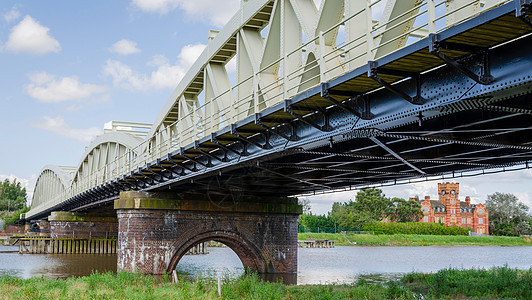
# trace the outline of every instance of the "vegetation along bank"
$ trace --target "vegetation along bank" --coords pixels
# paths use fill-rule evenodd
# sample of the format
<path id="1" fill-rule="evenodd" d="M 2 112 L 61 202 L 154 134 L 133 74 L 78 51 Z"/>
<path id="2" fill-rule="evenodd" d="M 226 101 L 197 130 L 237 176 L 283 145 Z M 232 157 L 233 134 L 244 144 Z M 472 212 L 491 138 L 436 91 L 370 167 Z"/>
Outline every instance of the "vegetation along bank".
<path id="1" fill-rule="evenodd" d="M 194 282 L 182 281 L 173 284 L 170 280 L 170 275 L 158 280 L 153 276 L 128 273 L 118 273 L 92 274 L 91 276 L 58 280 L 39 278 L 23 279 L 7 276 L 0 276 L 0 299 L 204 299 L 406 299 L 439 299 L 446 298 L 489 299 L 493 298 L 512 299 L 532 299 L 532 270 L 519 270 L 502 267 L 488 270 L 442 270 L 433 274 L 410 273 L 406 275 L 400 280 L 383 283 L 371 284 L 362 279 L 355 283 L 349 284 L 287 286 L 280 283 L 262 282 L 256 274 L 247 274 L 237 279 L 223 278 L 221 288 L 221 295 L 218 294 L 217 279 L 201 278 Z"/>
<path id="2" fill-rule="evenodd" d="M 367 234 L 348 234 L 344 235 L 341 233 L 298 233 L 298 240 L 325 239 L 334 240 L 336 246 L 532 246 L 532 237 L 517 237 L 495 236 L 487 237 L 465 236 L 424 235 L 408 234 L 394 234 L 390 235 L 382 234 L 375 235 Z"/>

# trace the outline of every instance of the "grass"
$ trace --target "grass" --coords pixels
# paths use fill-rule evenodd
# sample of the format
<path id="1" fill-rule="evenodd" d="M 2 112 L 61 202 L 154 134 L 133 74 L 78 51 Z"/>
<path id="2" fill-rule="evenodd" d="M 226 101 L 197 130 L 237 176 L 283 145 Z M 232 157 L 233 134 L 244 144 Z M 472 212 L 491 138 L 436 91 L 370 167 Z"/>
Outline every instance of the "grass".
<path id="1" fill-rule="evenodd" d="M 430 246 L 434 245 L 447 246 L 532 246 L 532 238 L 528 237 L 515 237 L 493 236 L 489 237 L 459 236 L 429 235 L 409 235 L 399 234 L 391 235 L 347 234 L 348 239 L 358 245 L 381 245 L 404 246 Z M 297 238 L 301 240 L 308 239 L 327 239 L 334 240 L 336 245 L 342 246 L 351 245 L 341 233 L 299 233 Z"/>
<path id="2" fill-rule="evenodd" d="M 465 298 L 480 299 L 493 298 L 532 299 L 532 270 L 518 270 L 502 267 L 489 270 L 443 270 L 433 274 L 410 273 L 398 281 L 393 281 L 383 284 L 370 284 L 363 279 L 351 284 L 286 286 L 281 283 L 262 282 L 256 274 L 246 274 L 236 280 L 225 278 L 223 281 L 221 298 L 218 294 L 216 280 L 205 278 L 192 282 L 183 281 L 176 283 L 170 283 L 167 276 L 159 280 L 151 276 L 131 273 L 105 274 L 96 273 L 86 277 L 72 278 L 57 280 L 41 278 L 22 279 L 8 276 L 0 276 L 0 299 L 168 299 L 420 299 Z"/>
<path id="3" fill-rule="evenodd" d="M 408 289 L 415 293 L 421 294 L 428 298 L 435 299 L 450 298 L 454 299 L 459 298 L 488 299 L 532 299 L 532 267 L 528 270 L 517 270 L 506 267 L 500 267 L 488 270 L 480 269 L 460 270 L 452 269 L 442 270 L 433 274 L 412 273 L 403 277 L 402 282 Z"/>
<path id="4" fill-rule="evenodd" d="M 351 245 L 348 241 L 343 234 L 339 233 L 298 233 L 298 240 L 317 239 L 326 239 L 333 240 L 335 241 L 335 245 L 340 246 L 347 246 Z"/>

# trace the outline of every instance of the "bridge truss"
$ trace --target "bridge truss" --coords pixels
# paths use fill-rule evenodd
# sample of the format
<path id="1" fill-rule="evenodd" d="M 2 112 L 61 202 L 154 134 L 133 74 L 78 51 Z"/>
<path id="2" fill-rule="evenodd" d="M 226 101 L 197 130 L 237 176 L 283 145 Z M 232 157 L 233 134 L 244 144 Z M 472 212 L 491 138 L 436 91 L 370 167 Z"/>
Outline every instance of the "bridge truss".
<path id="1" fill-rule="evenodd" d="M 71 179 L 60 193 L 39 192 L 27 218 L 39 218 L 54 210 L 81 210 L 110 203 L 122 190 L 172 190 L 177 192 L 206 194 L 218 203 L 233 201 L 242 195 L 300 195 L 446 175 L 457 176 L 464 172 L 505 169 L 528 164 L 532 157 L 532 102 L 531 97 L 532 55 L 530 1 L 412 0 L 405 1 L 323 0 L 318 8 L 312 0 L 243 1 L 240 10 L 220 32 L 211 32 L 209 44 L 179 84 L 149 131 L 142 134 L 112 131 L 93 141 Z M 237 60 L 236 84 L 232 85 L 226 66 L 231 59 Z M 45 181 L 38 180 L 36 191 L 47 190 Z"/>

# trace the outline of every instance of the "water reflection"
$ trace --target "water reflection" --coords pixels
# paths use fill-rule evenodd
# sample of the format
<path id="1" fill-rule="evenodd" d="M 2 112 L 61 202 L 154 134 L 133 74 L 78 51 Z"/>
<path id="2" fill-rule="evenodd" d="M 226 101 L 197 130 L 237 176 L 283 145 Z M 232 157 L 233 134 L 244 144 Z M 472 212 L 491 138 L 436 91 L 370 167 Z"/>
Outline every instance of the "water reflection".
<path id="1" fill-rule="evenodd" d="M 176 268 L 176 270 L 180 276 L 189 279 L 194 279 L 198 277 L 211 277 L 215 278 L 218 276 L 222 276 L 231 278 L 235 278 L 244 274 L 244 268 L 238 256 L 230 248 L 222 247 L 209 247 L 208 250 L 209 254 L 205 255 L 185 255 L 179 262 Z"/>
<path id="2" fill-rule="evenodd" d="M 487 268 L 506 265 L 511 268 L 527 269 L 532 267 L 532 247 L 452 247 L 431 246 L 427 247 L 339 247 L 326 249 L 312 248 L 300 248 L 298 254 L 298 263 L 297 284 L 352 283 L 362 278 L 371 282 L 388 281 L 413 271 L 420 272 L 433 272 L 446 268 Z M 5 253 L 1 251 L 15 251 L 18 247 L 0 247 L 0 274 L 8 274 L 24 278 L 43 276 L 50 278 L 61 278 L 90 275 L 93 269 L 102 272 L 109 271 L 116 272 L 116 255 L 95 255 L 89 254 L 79 255 L 21 255 L 17 253 Z M 235 278 L 244 274 L 244 269 L 238 257 L 230 248 L 208 248 L 209 255 L 187 255 L 182 258 L 176 269 L 181 277 L 192 280 L 206 276 L 214 278 L 219 275 L 231 278 Z M 282 278 L 285 283 L 293 283 L 295 278 Z M 280 278 L 264 278 L 277 281 Z"/>
<path id="3" fill-rule="evenodd" d="M 93 271 L 105 272 L 110 271 L 116 273 L 117 267 L 117 261 L 116 254 L 112 255 L 78 254 L 63 254 L 59 255 L 39 254 L 26 254 L 22 255 L 11 251 L 18 250 L 18 247 L 5 247 L 0 247 L 0 274 L 6 274 L 23 278 L 38 277 L 43 276 L 47 278 L 67 278 L 73 276 L 85 276 L 90 275 Z"/>

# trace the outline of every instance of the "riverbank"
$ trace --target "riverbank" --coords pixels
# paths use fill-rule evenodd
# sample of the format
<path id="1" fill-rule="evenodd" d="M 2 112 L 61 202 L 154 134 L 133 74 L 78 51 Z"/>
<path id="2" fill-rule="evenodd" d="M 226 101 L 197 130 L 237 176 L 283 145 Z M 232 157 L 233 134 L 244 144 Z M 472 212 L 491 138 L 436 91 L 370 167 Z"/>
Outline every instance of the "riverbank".
<path id="1" fill-rule="evenodd" d="M 423 235 L 407 235 L 401 234 L 391 235 L 347 234 L 347 237 L 340 233 L 298 233 L 298 240 L 317 239 L 325 239 L 334 240 L 337 246 L 351 246 L 355 245 L 370 246 L 378 246 L 382 245 L 387 246 L 532 246 L 532 238 L 528 237 L 512 237 L 494 236 L 486 237 L 464 236 Z"/>
<path id="2" fill-rule="evenodd" d="M 287 286 L 280 283 L 263 282 L 254 274 L 245 275 L 235 280 L 223 278 L 221 288 L 221 298 L 218 294 L 217 280 L 206 278 L 199 279 L 193 282 L 183 281 L 172 283 L 167 275 L 158 281 L 155 277 L 129 273 L 120 273 L 116 275 L 111 273 L 99 274 L 83 277 L 73 277 L 63 280 L 54 280 L 42 278 L 21 279 L 7 276 L 0 276 L 0 299 L 159 299 L 290 299 L 359 299 L 412 299 L 469 298 L 497 298 L 530 299 L 532 295 L 532 268 L 528 270 L 516 270 L 503 267 L 486 270 L 443 270 L 433 274 L 410 273 L 404 276 L 401 280 L 380 284 L 369 284 L 365 279 L 349 285 L 334 284 L 330 285 L 319 285 Z"/>

